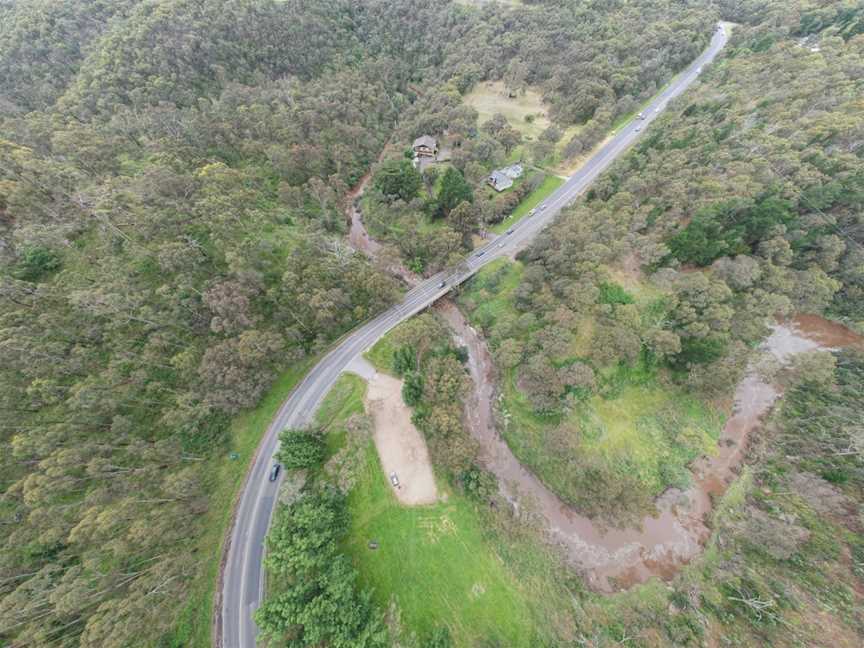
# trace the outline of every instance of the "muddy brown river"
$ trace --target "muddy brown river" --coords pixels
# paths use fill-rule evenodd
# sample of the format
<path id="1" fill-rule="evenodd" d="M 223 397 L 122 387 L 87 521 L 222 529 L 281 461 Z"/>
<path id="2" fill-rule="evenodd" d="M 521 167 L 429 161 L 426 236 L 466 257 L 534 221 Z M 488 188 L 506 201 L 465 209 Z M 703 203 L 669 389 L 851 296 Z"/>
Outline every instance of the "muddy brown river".
<path id="1" fill-rule="evenodd" d="M 644 518 L 638 528 L 617 529 L 604 526 L 580 514 L 551 491 L 530 471 L 523 467 L 495 428 L 492 404 L 495 394 L 494 365 L 484 341 L 451 302 L 444 302 L 437 307 L 451 327 L 457 342 L 468 349 L 470 371 L 474 385 L 467 407 L 470 431 L 481 446 L 481 458 L 486 468 L 498 477 L 502 493 L 516 508 L 523 501 L 530 500 L 532 508 L 545 518 L 549 538 L 564 549 L 570 562 L 585 574 L 592 589 L 609 592 L 627 588 L 656 576 L 667 580 L 700 552 L 710 533 L 707 523 L 713 498 L 722 495 L 735 476 L 735 469 L 741 461 L 748 439 L 779 396 L 778 390 L 751 368 L 735 390 L 733 410 L 722 431 L 715 455 L 697 460 L 691 465 L 693 484 L 685 491 L 670 489 L 656 500 L 657 515 Z M 864 348 L 864 338 L 843 326 L 816 316 L 802 315 L 774 325 L 762 349 L 782 363 L 799 353 L 848 347 Z"/>

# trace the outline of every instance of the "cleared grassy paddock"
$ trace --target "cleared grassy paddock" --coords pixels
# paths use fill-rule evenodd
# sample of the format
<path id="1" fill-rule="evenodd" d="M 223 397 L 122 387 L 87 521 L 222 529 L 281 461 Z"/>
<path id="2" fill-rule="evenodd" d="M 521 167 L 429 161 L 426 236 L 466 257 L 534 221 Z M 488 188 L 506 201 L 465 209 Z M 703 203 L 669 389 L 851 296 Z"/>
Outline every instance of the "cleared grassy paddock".
<path id="1" fill-rule="evenodd" d="M 512 127 L 522 133 L 523 137 L 534 139 L 551 123 L 548 117 L 540 93 L 530 88 L 523 94 L 519 94 L 515 97 L 509 97 L 502 81 L 478 83 L 465 97 L 465 103 L 475 108 L 478 113 L 478 121 L 481 125 L 492 118 L 497 112 L 504 115 Z M 534 115 L 533 121 L 528 122 L 525 118 L 529 115 Z"/>
<path id="2" fill-rule="evenodd" d="M 506 536 L 494 528 L 494 515 L 483 511 L 439 477 L 440 502 L 432 506 L 406 507 L 399 504 L 381 467 L 374 442 L 370 439 L 363 448 L 359 473 L 348 498 L 350 530 L 342 545 L 360 573 L 362 586 L 372 588 L 375 601 L 385 609 L 392 601 L 397 605 L 403 629 L 424 639 L 436 626 L 447 626 L 456 646 L 473 646 L 485 640 L 508 646 L 535 646 L 537 638 L 547 636 L 542 623 L 564 609 L 561 590 L 553 581 L 557 574 L 550 554 L 532 537 Z M 333 451 L 345 442 L 344 423 L 352 414 L 362 412 L 366 383 L 352 374 L 343 375 L 320 407 L 318 422 L 328 430 L 328 443 Z M 365 355 L 381 370 L 389 370 L 399 332 L 390 332 Z M 369 549 L 370 540 L 379 544 L 376 550 Z"/>
<path id="3" fill-rule="evenodd" d="M 360 572 L 363 585 L 374 588 L 374 596 L 379 605 L 386 606 L 392 599 L 399 607 L 403 624 L 423 637 L 439 625 L 447 625 L 457 646 L 470 646 L 483 639 L 495 639 L 507 646 L 529 646 L 532 634 L 530 598 L 483 536 L 483 531 L 470 503 L 460 495 L 438 484 L 447 501 L 432 506 L 409 508 L 398 505 L 380 465 L 372 441 L 367 445 L 364 469 L 348 499 L 352 525 L 344 546 Z M 375 551 L 368 547 L 370 540 L 379 543 Z"/>

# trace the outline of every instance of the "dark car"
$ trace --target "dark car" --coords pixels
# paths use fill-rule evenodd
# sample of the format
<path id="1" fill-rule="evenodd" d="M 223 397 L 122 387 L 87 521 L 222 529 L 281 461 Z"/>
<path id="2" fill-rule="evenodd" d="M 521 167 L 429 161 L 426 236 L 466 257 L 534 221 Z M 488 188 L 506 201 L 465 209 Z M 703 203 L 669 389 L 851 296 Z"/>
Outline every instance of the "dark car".
<path id="1" fill-rule="evenodd" d="M 279 475 L 281 467 L 280 464 L 274 464 L 271 469 L 269 476 L 269 481 L 273 482 L 276 481 Z"/>

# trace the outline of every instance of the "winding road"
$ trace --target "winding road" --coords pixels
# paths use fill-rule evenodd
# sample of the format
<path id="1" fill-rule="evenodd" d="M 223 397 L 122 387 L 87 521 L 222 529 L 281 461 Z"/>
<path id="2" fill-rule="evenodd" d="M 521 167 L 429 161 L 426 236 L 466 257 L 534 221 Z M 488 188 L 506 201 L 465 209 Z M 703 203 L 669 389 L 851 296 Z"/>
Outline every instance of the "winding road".
<path id="1" fill-rule="evenodd" d="M 257 632 L 252 616 L 263 596 L 263 558 L 265 538 L 275 506 L 280 480 L 271 483 L 268 477 L 278 445 L 278 433 L 286 427 L 300 427 L 310 423 L 319 404 L 349 363 L 395 326 L 426 308 L 488 263 L 503 256 L 510 256 L 530 242 L 538 232 L 551 223 L 562 209 L 573 201 L 639 137 L 642 130 L 665 109 L 669 101 L 681 94 L 699 75 L 703 66 L 711 62 L 726 43 L 728 29 L 720 26 L 715 32 L 708 48 L 644 109 L 645 120 L 635 119 L 623 127 L 586 161 L 582 168 L 568 179 L 544 204 L 534 216 L 525 218 L 505 234 L 477 249 L 459 265 L 429 278 L 406 293 L 404 300 L 355 330 L 321 360 L 306 376 L 280 408 L 261 442 L 238 501 L 229 542 L 225 546 L 224 565 L 215 614 L 215 644 L 227 648 L 255 648 Z"/>

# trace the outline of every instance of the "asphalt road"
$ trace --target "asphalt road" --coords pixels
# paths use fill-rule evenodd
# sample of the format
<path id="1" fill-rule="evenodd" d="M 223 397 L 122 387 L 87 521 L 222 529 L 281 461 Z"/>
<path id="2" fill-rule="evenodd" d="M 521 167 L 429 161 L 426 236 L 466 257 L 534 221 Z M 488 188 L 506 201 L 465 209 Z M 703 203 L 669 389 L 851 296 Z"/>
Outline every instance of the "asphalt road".
<path id="1" fill-rule="evenodd" d="M 727 29 L 716 30 L 709 47 L 660 94 L 644 109 L 645 120 L 635 119 L 623 127 L 547 200 L 534 216 L 525 218 L 514 227 L 511 234 L 502 235 L 477 249 L 458 266 L 428 279 L 408 292 L 403 301 L 352 332 L 313 368 L 282 405 L 262 441 L 239 500 L 221 588 L 221 618 L 217 617 L 216 623 L 221 625 L 222 646 L 226 648 L 255 648 L 257 630 L 251 617 L 263 596 L 262 562 L 265 538 L 274 508 L 280 480 L 270 483 L 268 476 L 278 444 L 278 432 L 287 427 L 300 427 L 310 423 L 319 404 L 349 363 L 395 326 L 427 307 L 489 262 L 522 248 L 542 229 L 554 220 L 561 209 L 577 198 L 618 156 L 629 148 L 651 121 L 661 113 L 669 101 L 683 92 L 724 46 L 727 40 Z M 439 289 L 442 279 L 447 284 Z"/>

